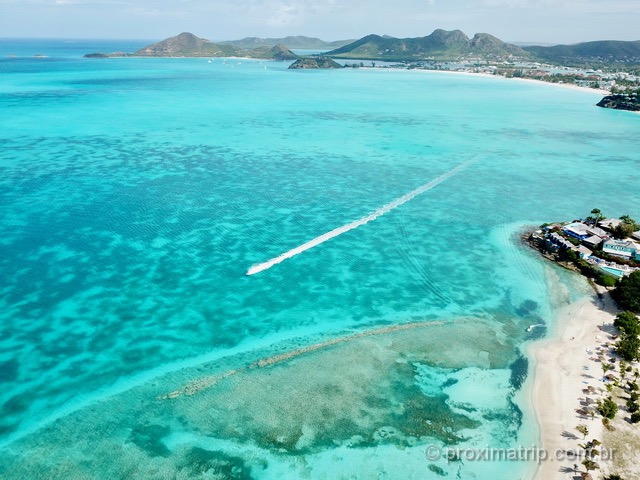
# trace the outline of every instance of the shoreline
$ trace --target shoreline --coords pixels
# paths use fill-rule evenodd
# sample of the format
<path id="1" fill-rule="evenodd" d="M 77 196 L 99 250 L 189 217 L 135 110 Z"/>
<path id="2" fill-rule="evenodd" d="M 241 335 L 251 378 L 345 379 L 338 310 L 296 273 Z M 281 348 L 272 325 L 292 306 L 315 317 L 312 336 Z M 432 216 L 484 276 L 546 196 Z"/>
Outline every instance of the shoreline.
<path id="1" fill-rule="evenodd" d="M 486 73 L 465 72 L 445 70 L 423 70 L 429 72 L 444 73 L 460 75 L 478 76 L 482 77 L 498 79 L 509 81 L 513 80 L 523 82 L 540 85 L 540 84 L 575 90 L 584 92 L 595 93 L 602 95 L 610 95 L 610 91 L 603 89 L 597 89 L 570 84 L 549 82 L 528 78 L 508 78 L 501 75 L 497 75 Z"/>
<path id="2" fill-rule="evenodd" d="M 504 76 L 487 73 L 450 70 L 422 69 L 418 68 L 411 69 L 404 68 L 375 66 L 377 67 L 364 67 L 365 70 L 380 71 L 390 70 L 397 71 L 416 71 L 420 72 L 444 74 L 462 75 L 498 79 L 509 81 L 513 80 L 517 81 L 526 82 L 539 85 L 546 85 L 575 90 L 585 92 L 596 93 L 600 95 L 610 95 L 611 91 L 604 89 L 596 89 L 589 87 L 580 86 L 572 84 L 548 82 L 530 78 L 508 78 Z"/>
<path id="3" fill-rule="evenodd" d="M 617 312 L 615 305 L 608 294 L 604 294 L 604 301 L 599 300 L 598 294 L 594 294 L 561 308 L 556 319 L 555 331 L 551 337 L 535 341 L 525 345 L 525 353 L 533 363 L 533 372 L 527 388 L 530 405 L 534 411 L 539 430 L 541 446 L 549 455 L 549 460 L 540 463 L 533 478 L 542 480 L 565 479 L 568 470 L 573 470 L 575 464 L 580 465 L 581 459 L 554 460 L 555 452 L 580 449 L 579 444 L 594 438 L 603 441 L 604 427 L 599 416 L 588 419 L 575 411 L 584 404 L 586 394 L 582 391 L 590 385 L 599 390 L 603 385 L 600 364 L 591 360 L 591 352 L 608 341 L 608 334 L 599 328 L 604 324 L 612 324 Z M 585 441 L 574 428 L 580 424 L 586 425 L 590 431 Z"/>
<path id="4" fill-rule="evenodd" d="M 507 81 L 513 80 L 535 84 L 543 84 L 576 90 L 585 92 L 596 93 L 606 95 L 610 95 L 610 91 L 603 89 L 597 89 L 564 83 L 547 82 L 543 80 L 539 80 L 530 78 L 508 78 L 504 76 L 491 74 L 487 73 L 446 70 L 432 70 L 426 69 L 422 71 L 429 72 L 444 73 L 460 75 L 479 76 L 488 78 L 501 79 Z M 413 70 L 419 70 L 418 68 Z"/>

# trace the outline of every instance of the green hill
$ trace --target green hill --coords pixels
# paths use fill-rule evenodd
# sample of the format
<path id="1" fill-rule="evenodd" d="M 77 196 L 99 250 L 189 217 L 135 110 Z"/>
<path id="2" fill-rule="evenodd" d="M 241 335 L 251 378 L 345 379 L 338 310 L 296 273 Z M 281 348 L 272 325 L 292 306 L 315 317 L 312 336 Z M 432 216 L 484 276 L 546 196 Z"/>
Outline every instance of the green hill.
<path id="1" fill-rule="evenodd" d="M 437 60 L 456 60 L 464 58 L 492 59 L 492 60 L 512 58 L 528 58 L 529 54 L 519 47 L 504 42 L 488 34 L 478 33 L 470 40 L 461 30 L 447 31 L 439 29 L 427 37 L 407 38 L 401 39 L 376 35 L 369 35 L 343 47 L 327 52 L 330 57 L 374 60 L 413 61 L 432 59 Z"/>
<path id="2" fill-rule="evenodd" d="M 281 38 L 270 38 L 248 37 L 242 39 L 217 42 L 221 45 L 233 45 L 240 48 L 247 49 L 254 49 L 264 47 L 271 47 L 277 45 L 285 45 L 290 49 L 302 49 L 317 50 L 338 48 L 354 41 L 352 40 L 343 40 L 328 42 L 315 37 L 297 36 L 289 36 Z"/>
<path id="3" fill-rule="evenodd" d="M 266 46 L 252 49 L 248 50 L 244 50 L 249 57 L 252 58 L 269 59 L 281 61 L 288 60 L 294 60 L 298 58 L 298 56 L 289 50 L 286 46 L 282 45 L 276 45 L 272 47 Z"/>
<path id="4" fill-rule="evenodd" d="M 133 53 L 133 56 L 166 57 L 234 57 L 243 56 L 244 51 L 237 47 L 230 45 L 220 45 L 198 37 L 190 33 L 185 32 L 173 37 L 168 38 L 159 42 L 145 47 Z"/>
<path id="5" fill-rule="evenodd" d="M 531 46 L 523 47 L 523 49 L 533 54 L 538 58 L 549 63 L 557 63 L 565 65 L 570 65 L 575 64 L 579 65 L 592 63 L 613 64 L 618 63 L 640 65 L 640 41 L 594 41 L 592 42 L 586 42 L 573 45 L 558 45 L 546 47 L 542 46 Z"/>
<path id="6" fill-rule="evenodd" d="M 131 54 L 119 52 L 109 54 L 99 53 L 86 54 L 84 58 L 100 58 L 132 56 L 137 57 L 243 57 L 273 60 L 294 60 L 299 57 L 283 45 L 265 46 L 259 48 L 248 50 L 232 45 L 222 45 L 197 37 L 190 33 L 185 32 L 178 35 L 145 47 Z"/>

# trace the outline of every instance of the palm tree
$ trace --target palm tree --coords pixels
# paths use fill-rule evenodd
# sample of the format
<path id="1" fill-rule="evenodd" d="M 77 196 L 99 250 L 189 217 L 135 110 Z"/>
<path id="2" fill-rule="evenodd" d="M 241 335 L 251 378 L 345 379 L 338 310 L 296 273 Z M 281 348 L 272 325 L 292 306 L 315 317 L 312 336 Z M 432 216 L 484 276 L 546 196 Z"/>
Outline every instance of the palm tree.
<path id="1" fill-rule="evenodd" d="M 626 361 L 622 360 L 621 359 L 619 366 L 620 364 L 620 370 L 621 378 L 624 379 L 626 374 L 626 370 L 628 365 Z"/>
<path id="2" fill-rule="evenodd" d="M 591 470 L 595 470 L 599 468 L 598 464 L 594 461 L 590 459 L 586 459 L 582 461 L 582 465 L 584 466 L 587 471 L 587 473 Z"/>
<path id="3" fill-rule="evenodd" d="M 594 208 L 591 212 L 595 219 L 595 225 L 597 228 L 599 221 L 603 218 L 604 218 L 602 213 L 600 209 Z"/>
<path id="4" fill-rule="evenodd" d="M 576 427 L 575 427 L 578 432 L 582 434 L 583 434 L 583 441 L 589 433 L 588 427 L 585 425 L 581 424 Z"/>
<path id="5" fill-rule="evenodd" d="M 623 223 L 631 225 L 635 225 L 636 224 L 635 220 L 628 215 L 622 215 L 620 218 L 620 219 Z"/>

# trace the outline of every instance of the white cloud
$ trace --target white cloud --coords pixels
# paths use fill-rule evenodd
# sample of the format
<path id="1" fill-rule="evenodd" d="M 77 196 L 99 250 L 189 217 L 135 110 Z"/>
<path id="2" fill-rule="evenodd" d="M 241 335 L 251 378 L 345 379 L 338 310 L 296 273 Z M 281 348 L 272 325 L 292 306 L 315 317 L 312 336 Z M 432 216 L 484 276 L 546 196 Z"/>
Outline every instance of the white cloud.
<path id="1" fill-rule="evenodd" d="M 97 35 L 126 38 L 159 38 L 176 31 L 192 31 L 208 38 L 223 39 L 258 36 L 310 35 L 327 39 L 354 38 L 370 33 L 389 34 L 403 37 L 429 35 L 435 28 L 459 29 L 470 35 L 476 32 L 491 33 L 504 40 L 548 41 L 565 43 L 605 38 L 628 40 L 638 40 L 637 18 L 640 13 L 640 0 L 467 0 L 310 0 L 0 0 L 0 32 L 5 36 L 64 36 L 89 37 Z"/>
<path id="2" fill-rule="evenodd" d="M 271 9 L 272 13 L 267 19 L 268 25 L 275 27 L 281 27 L 299 24 L 304 14 L 302 10 L 291 2 L 292 3 L 287 2 L 279 5 L 276 5 Z"/>

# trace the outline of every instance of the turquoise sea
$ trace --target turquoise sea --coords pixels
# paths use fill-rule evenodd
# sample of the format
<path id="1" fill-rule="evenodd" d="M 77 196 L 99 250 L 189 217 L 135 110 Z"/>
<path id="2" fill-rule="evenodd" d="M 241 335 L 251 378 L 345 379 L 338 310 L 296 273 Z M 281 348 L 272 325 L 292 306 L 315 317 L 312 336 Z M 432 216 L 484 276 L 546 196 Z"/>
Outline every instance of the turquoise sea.
<path id="1" fill-rule="evenodd" d="M 82 59 L 84 52 L 134 50 L 151 42 L 0 40 L 0 477 L 10 479 L 189 479 L 193 478 L 328 479 L 530 478 L 535 462 L 450 461 L 435 454 L 442 448 L 506 448 L 539 445 L 535 418 L 522 399 L 522 383 L 532 369 L 520 346 L 545 329 L 526 332 L 528 324 L 546 323 L 552 333 L 557 309 L 590 293 L 583 281 L 541 261 L 517 242 L 524 226 L 585 216 L 595 206 L 610 216 L 640 216 L 640 115 L 595 107 L 599 93 L 513 80 L 430 72 L 365 69 L 291 71 L 287 63 L 234 59 Z M 337 228 L 348 225 L 440 177 L 443 181 L 379 216 L 252 276 L 244 275 L 252 265 L 265 262 Z"/>

